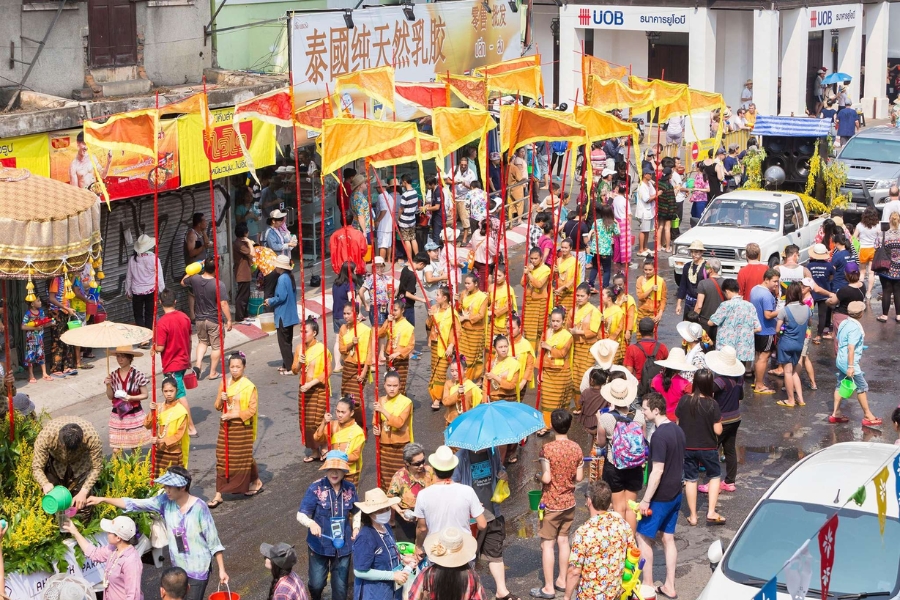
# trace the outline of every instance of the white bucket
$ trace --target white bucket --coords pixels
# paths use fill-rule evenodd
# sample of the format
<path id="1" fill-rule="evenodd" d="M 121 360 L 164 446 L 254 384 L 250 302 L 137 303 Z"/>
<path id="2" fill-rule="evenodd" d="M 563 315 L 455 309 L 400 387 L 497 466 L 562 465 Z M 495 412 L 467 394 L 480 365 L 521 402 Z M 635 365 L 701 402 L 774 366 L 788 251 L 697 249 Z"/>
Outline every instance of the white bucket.
<path id="1" fill-rule="evenodd" d="M 258 315 L 259 325 L 260 323 L 260 329 L 266 332 L 272 332 L 276 330 L 274 319 L 274 313 L 262 313 Z"/>
<path id="2" fill-rule="evenodd" d="M 654 586 L 642 585 L 640 587 L 640 593 L 643 600 L 656 600 L 657 596 Z"/>

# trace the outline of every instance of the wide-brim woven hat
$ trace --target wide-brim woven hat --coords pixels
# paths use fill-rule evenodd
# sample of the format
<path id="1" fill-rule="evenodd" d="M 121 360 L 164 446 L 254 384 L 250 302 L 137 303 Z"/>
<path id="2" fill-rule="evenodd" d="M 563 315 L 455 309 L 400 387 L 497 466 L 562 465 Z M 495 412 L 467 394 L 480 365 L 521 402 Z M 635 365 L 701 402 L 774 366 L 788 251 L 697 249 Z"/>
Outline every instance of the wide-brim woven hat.
<path id="1" fill-rule="evenodd" d="M 477 548 L 477 542 L 470 532 L 454 527 L 449 527 L 441 531 L 427 536 L 423 544 L 427 557 L 431 562 L 444 567 L 453 568 L 462 566 L 474 559 Z"/>

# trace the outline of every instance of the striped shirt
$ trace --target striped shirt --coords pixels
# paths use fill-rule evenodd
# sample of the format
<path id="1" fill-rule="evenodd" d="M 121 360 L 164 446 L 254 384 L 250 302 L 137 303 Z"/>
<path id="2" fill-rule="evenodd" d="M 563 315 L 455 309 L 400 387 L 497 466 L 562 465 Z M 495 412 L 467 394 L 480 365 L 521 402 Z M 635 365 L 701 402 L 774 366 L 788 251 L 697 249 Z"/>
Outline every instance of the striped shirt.
<path id="1" fill-rule="evenodd" d="M 404 191 L 400 197 L 398 220 L 398 228 L 412 228 L 416 226 L 416 220 L 419 208 L 419 196 L 415 189 L 411 188 Z"/>

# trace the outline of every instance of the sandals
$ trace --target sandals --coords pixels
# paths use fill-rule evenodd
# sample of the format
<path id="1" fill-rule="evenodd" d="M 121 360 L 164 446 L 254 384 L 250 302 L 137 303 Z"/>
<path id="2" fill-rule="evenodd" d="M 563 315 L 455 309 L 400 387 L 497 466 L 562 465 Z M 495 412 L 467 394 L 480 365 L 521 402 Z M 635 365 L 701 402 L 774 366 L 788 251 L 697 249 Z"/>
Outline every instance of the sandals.
<path id="1" fill-rule="evenodd" d="M 209 376 L 208 375 L 207 380 L 213 381 L 211 380 L 216 380 L 221 378 L 221 374 L 220 373 L 215 373 L 217 374 Z"/>
<path id="2" fill-rule="evenodd" d="M 776 405 L 787 408 L 793 408 L 797 406 L 797 403 L 787 403 L 786 401 L 782 400 L 778 400 L 777 402 L 776 400 Z"/>
<path id="3" fill-rule="evenodd" d="M 875 319 L 879 322 L 885 323 L 888 321 L 888 317 L 886 315 L 882 315 L 878 317 Z"/>
<path id="4" fill-rule="evenodd" d="M 214 510 L 215 509 L 224 503 L 224 500 L 219 500 L 217 501 L 213 500 L 215 501 L 207 502 L 207 505 L 210 510 Z"/>
<path id="5" fill-rule="evenodd" d="M 556 595 L 552 594 L 545 593 L 541 588 L 533 588 L 529 590 L 529 595 L 534 598 L 544 599 L 549 600 L 555 599 Z"/>
<path id="6" fill-rule="evenodd" d="M 718 515 L 714 518 L 707 517 L 706 520 L 707 525 L 723 525 L 726 523 L 726 519 L 720 515 Z"/>
<path id="7" fill-rule="evenodd" d="M 871 420 L 864 418 L 862 421 L 862 425 L 868 427 L 874 427 L 879 426 L 883 424 L 883 419 L 875 417 L 877 418 Z"/>
<path id="8" fill-rule="evenodd" d="M 768 388 L 754 388 L 754 392 L 755 394 L 766 395 L 774 394 L 775 390 Z"/>
<path id="9" fill-rule="evenodd" d="M 849 422 L 849 418 L 843 415 L 837 417 L 833 415 L 829 415 L 828 420 L 829 423 L 834 424 L 845 423 Z"/>
<path id="10" fill-rule="evenodd" d="M 432 411 L 436 412 L 440 410 L 442 405 L 439 403 L 432 403 L 431 407 L 430 407 Z"/>
<path id="11" fill-rule="evenodd" d="M 251 497 L 259 494 L 263 492 L 265 488 L 264 489 L 264 485 L 260 485 L 260 487 L 254 490 L 251 490 L 243 495 L 247 497 Z"/>
<path id="12" fill-rule="evenodd" d="M 677 600 L 678 596 L 677 594 L 673 595 L 668 595 L 662 590 L 662 586 L 658 586 L 654 589 L 658 598 L 660 597 L 669 599 L 670 600 Z"/>

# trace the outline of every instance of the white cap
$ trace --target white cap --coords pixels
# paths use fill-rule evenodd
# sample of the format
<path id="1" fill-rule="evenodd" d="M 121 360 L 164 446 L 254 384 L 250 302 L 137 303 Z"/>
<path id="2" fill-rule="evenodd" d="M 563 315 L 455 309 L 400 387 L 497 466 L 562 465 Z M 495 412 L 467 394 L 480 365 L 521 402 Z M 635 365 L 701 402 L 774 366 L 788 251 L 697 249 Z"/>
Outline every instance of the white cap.
<path id="1" fill-rule="evenodd" d="M 113 534 L 125 541 L 131 540 L 136 535 L 136 527 L 134 521 L 130 518 L 126 516 L 116 516 L 113 520 L 101 519 L 100 527 L 102 531 Z"/>

